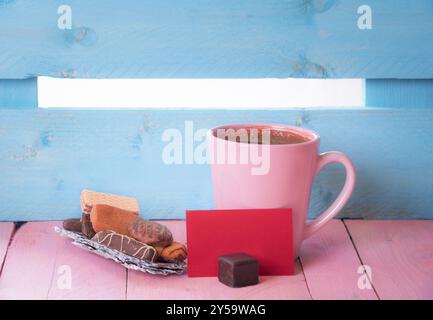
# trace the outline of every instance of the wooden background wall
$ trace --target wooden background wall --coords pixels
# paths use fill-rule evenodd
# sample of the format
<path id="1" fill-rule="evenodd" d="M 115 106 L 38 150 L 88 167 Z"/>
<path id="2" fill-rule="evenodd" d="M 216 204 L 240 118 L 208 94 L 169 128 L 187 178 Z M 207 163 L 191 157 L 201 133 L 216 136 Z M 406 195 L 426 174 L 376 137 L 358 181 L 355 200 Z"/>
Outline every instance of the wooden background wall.
<path id="1" fill-rule="evenodd" d="M 317 130 L 322 136 L 322 151 L 337 149 L 348 154 L 357 166 L 359 179 L 354 195 L 340 216 L 352 218 L 433 218 L 433 108 L 433 18 L 433 2 L 428 0 L 410 1 L 397 0 L 353 1 L 323 0 L 201 0 L 53 1 L 29 1 L 0 0 L 0 136 L 0 220 L 36 220 L 59 219 L 79 215 L 79 192 L 84 188 L 137 196 L 145 216 L 153 218 L 183 218 L 185 208 L 213 208 L 209 169 L 206 165 L 167 166 L 161 161 L 162 133 L 167 128 L 183 129 L 185 121 L 193 120 L 195 128 L 207 128 L 224 123 L 254 121 L 294 124 Z M 366 78 L 366 108 L 293 109 L 273 110 L 265 106 L 260 110 L 111 110 L 37 109 L 37 77 L 41 75 L 74 78 L 275 78 L 298 77 L 327 78 Z M 340 167 L 327 168 L 315 183 L 310 211 L 313 218 L 338 195 L 344 177 Z M 58 29 L 58 6 L 68 4 L 72 10 L 72 29 Z M 368 4 L 372 11 L 372 29 L 358 29 L 358 7 Z"/>

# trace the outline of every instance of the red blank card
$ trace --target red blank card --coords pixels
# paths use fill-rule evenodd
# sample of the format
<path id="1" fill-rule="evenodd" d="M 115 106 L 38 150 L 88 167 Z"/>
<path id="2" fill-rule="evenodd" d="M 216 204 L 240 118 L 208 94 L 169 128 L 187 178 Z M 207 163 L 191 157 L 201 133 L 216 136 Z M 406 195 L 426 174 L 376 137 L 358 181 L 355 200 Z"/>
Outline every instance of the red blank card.
<path id="1" fill-rule="evenodd" d="M 255 257 L 260 263 L 260 275 L 292 275 L 294 271 L 292 222 L 292 209 L 258 209 L 252 210 L 190 210 L 186 212 L 188 260 L 188 276 L 195 277 L 217 276 L 218 270 L 218 256 L 241 252 Z"/>

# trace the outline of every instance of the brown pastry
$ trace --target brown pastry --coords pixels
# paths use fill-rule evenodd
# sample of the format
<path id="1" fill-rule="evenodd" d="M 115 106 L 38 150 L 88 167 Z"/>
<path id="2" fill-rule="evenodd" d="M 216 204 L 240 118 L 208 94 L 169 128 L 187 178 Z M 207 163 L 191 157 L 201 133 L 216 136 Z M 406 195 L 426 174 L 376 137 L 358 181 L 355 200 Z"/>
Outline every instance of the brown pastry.
<path id="1" fill-rule="evenodd" d="M 130 212 L 134 212 L 137 216 L 139 212 L 139 208 L 137 200 L 135 198 L 110 194 L 102 193 L 89 190 L 84 190 L 81 192 L 80 199 L 82 212 L 90 214 L 94 205 L 99 204 L 104 204 L 108 205 L 129 211 Z"/>
<path id="2" fill-rule="evenodd" d="M 156 247 L 159 257 L 160 261 L 175 263 L 182 262 L 187 258 L 187 254 L 186 247 L 182 244 L 177 242 L 173 242 L 171 245 L 164 247 Z"/>
<path id="3" fill-rule="evenodd" d="M 130 236 L 128 229 L 131 224 L 135 220 L 139 219 L 136 213 L 116 207 L 108 205 L 102 204 L 98 204 L 93 207 L 91 212 L 90 217 L 93 228 L 96 232 L 110 230 L 120 234 L 126 235 Z"/>
<path id="4" fill-rule="evenodd" d="M 164 247 L 169 245 L 173 242 L 173 238 L 171 233 L 169 229 L 165 226 L 158 223 L 152 221 L 148 221 L 141 218 L 137 218 L 129 226 L 128 231 L 128 235 L 142 242 L 150 245 Z"/>
<path id="5" fill-rule="evenodd" d="M 151 246 L 147 245 L 129 237 L 124 235 L 118 234 L 112 231 L 99 231 L 92 239 L 92 240 L 101 244 L 105 245 L 110 248 L 145 261 L 152 262 L 156 261 L 158 255 L 156 249 Z"/>
<path id="6" fill-rule="evenodd" d="M 63 221 L 63 228 L 66 230 L 76 232 L 82 232 L 82 227 L 81 222 L 79 218 L 75 218 L 77 219 L 67 219 Z"/>
<path id="7" fill-rule="evenodd" d="M 90 215 L 85 213 L 82 213 L 81 224 L 81 232 L 88 238 L 92 238 L 95 234 L 96 233 L 93 227 L 90 219 Z"/>

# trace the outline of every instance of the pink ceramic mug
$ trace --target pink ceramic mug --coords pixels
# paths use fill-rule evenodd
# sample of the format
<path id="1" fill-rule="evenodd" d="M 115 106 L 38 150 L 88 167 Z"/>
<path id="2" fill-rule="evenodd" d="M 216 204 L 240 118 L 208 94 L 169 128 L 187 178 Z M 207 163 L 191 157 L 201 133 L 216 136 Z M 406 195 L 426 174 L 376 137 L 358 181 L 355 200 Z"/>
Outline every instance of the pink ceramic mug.
<path id="1" fill-rule="evenodd" d="M 342 153 L 335 151 L 318 154 L 320 135 L 310 130 L 286 125 L 266 124 L 253 124 L 237 124 L 218 127 L 209 131 L 208 138 L 210 159 L 216 208 L 221 209 L 276 208 L 293 208 L 293 218 L 294 256 L 298 256 L 302 240 L 308 237 L 323 226 L 343 208 L 353 191 L 356 179 L 355 169 L 350 159 Z M 332 205 L 315 220 L 307 222 L 307 213 L 313 180 L 322 168 L 331 163 L 341 163 L 346 169 L 346 179 L 343 189 Z M 236 130 L 248 128 L 267 128 L 271 130 L 292 132 L 306 138 L 305 142 L 290 144 L 251 144 L 225 140 L 217 137 L 217 132 L 229 129 Z M 242 151 L 244 155 L 256 154 L 255 159 L 252 155 L 250 161 L 241 160 Z M 236 161 L 228 160 L 229 155 L 235 152 L 237 152 Z M 260 153 L 262 162 L 258 161 Z"/>

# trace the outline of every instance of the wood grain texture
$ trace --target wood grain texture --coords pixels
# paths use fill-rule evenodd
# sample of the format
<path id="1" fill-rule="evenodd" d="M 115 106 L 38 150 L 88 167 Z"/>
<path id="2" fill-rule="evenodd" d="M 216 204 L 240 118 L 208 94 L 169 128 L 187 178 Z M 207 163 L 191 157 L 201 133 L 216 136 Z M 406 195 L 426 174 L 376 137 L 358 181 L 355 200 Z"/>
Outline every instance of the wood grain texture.
<path id="1" fill-rule="evenodd" d="M 4 261 L 5 258 L 8 250 L 9 244 L 15 228 L 14 223 L 7 222 L 5 223 L 0 223 L 0 275 L 2 274 L 1 273 Z"/>
<path id="2" fill-rule="evenodd" d="M 210 209 L 214 207 L 209 166 L 196 164 L 166 165 L 162 159 L 162 151 L 168 143 L 161 140 L 163 132 L 168 129 L 176 129 L 185 138 L 185 121 L 192 120 L 194 129 L 209 128 L 226 123 L 247 122 L 266 122 L 299 125 L 316 130 L 321 136 L 321 151 L 337 150 L 344 152 L 353 159 L 359 175 L 355 192 L 340 217 L 389 219 L 414 218 L 433 218 L 431 199 L 433 195 L 433 143 L 431 137 L 433 126 L 433 109 L 400 109 L 351 108 L 345 109 L 231 110 L 67 110 L 0 110 L 0 165 L 2 172 L 0 183 L 0 221 L 35 220 L 57 220 L 80 215 L 79 196 L 83 188 L 137 197 L 142 212 L 147 218 L 162 219 L 184 218 L 185 209 Z M 330 204 L 340 191 L 344 178 L 343 168 L 331 165 L 316 178 L 311 199 L 310 218 L 315 217 Z M 193 146 L 197 146 L 203 141 L 195 141 Z"/>
<path id="3" fill-rule="evenodd" d="M 372 290 L 356 292 L 358 259 L 341 221 L 336 219 L 303 244 L 301 256 L 303 271 L 298 261 L 296 265 L 296 275 L 284 277 L 261 277 L 259 285 L 234 290 L 223 285 L 215 278 L 189 278 L 185 276 L 159 277 L 128 270 L 128 278 L 123 268 L 112 262 L 87 252 L 72 245 L 69 239 L 61 238 L 51 230 L 60 222 L 49 222 L 27 223 L 17 231 L 9 248 L 0 280 L 0 299 L 125 299 L 241 299 L 375 299 Z M 344 220 L 362 263 L 370 267 L 372 271 L 371 277 L 375 290 L 381 299 L 432 299 L 433 249 L 433 221 L 388 221 Z M 171 229 L 176 241 L 185 242 L 185 221 L 159 221 Z M 71 290 L 63 289 L 59 285 L 62 275 L 59 271 L 61 266 L 69 266 L 72 274 Z M 0 228 L 0 244 L 4 243 L 5 234 L 10 234 L 13 229 L 12 223 L 1 223 Z"/>
<path id="4" fill-rule="evenodd" d="M 224 285 L 215 277 L 189 278 L 187 275 L 163 277 L 146 274 L 135 271 L 128 271 L 127 300 L 133 300 L 180 299 L 182 300 L 197 299 L 211 299 L 220 300 L 243 299 L 249 300 L 260 299 L 268 300 L 279 299 L 310 299 L 310 297 L 304 276 L 300 267 L 299 261 L 297 261 L 295 269 L 296 275 L 290 276 L 260 277 L 260 283 L 255 286 L 234 289 Z M 185 221 L 159 221 L 163 224 L 170 228 L 176 241 L 186 244 L 186 228 Z"/>
<path id="5" fill-rule="evenodd" d="M 301 261 L 304 274 L 308 284 L 309 290 L 313 299 L 327 300 L 332 299 L 343 300 L 378 299 L 373 289 L 360 289 L 358 286 L 358 280 L 360 276 L 358 269 L 361 264 L 359 259 L 344 225 L 341 220 L 331 220 L 325 227 L 303 242 L 301 250 Z"/>
<path id="6" fill-rule="evenodd" d="M 181 276 L 172 276 L 163 278 L 134 271 L 128 271 L 128 287 L 127 300 L 144 300 L 169 299 L 192 300 L 198 299 L 211 300 L 251 300 L 258 299 L 262 300 L 287 299 L 291 299 L 306 300 L 311 299 L 308 290 L 304 276 L 298 262 L 296 262 L 296 276 L 266 276 L 260 277 L 260 283 L 255 286 L 234 289 L 226 286 L 218 281 L 217 277 L 193 278 L 189 278 L 185 275 Z"/>
<path id="7" fill-rule="evenodd" d="M 398 108 L 429 108 L 432 106 L 433 96 L 433 80 L 425 80 L 389 79 L 367 79 L 365 84 L 366 104 L 368 106 Z"/>
<path id="8" fill-rule="evenodd" d="M 368 221 L 346 220 L 345 222 L 352 237 L 355 245 L 364 264 L 370 266 L 372 271 L 372 282 L 378 294 L 381 299 L 433 299 L 433 221 Z"/>
<path id="9" fill-rule="evenodd" d="M 39 223 L 27 223 L 18 230 L 10 247 L 8 253 L 0 280 L 0 299 L 124 299 L 126 291 L 126 273 L 124 268 L 112 262 L 73 246 L 70 239 L 60 237 L 53 229 L 59 222 L 41 222 Z M 71 287 L 65 286 L 64 278 L 71 274 Z"/>
<path id="10" fill-rule="evenodd" d="M 29 109 L 38 107 L 37 94 L 37 78 L 34 77 L 32 78 L 18 80 L 6 79 L 0 79 L 0 109 L 6 108 L 17 109 Z"/>
<path id="11" fill-rule="evenodd" d="M 27 224 L 23 225 L 16 233 L 13 241 L 9 248 L 2 274 L 0 278 L 0 299 L 46 299 L 52 281 L 58 242 L 55 241 L 55 235 L 51 231 L 54 226 L 59 223 L 54 222 L 46 224 L 45 223 Z"/>
<path id="12" fill-rule="evenodd" d="M 96 1 L 69 0 L 67 4 L 72 8 L 72 29 L 59 30 L 57 8 L 63 3 L 53 0 L 33 1 L 3 1 L 0 10 L 0 78 L 25 78 L 40 75 L 59 77 L 105 78 L 232 78 L 285 77 L 346 78 L 433 78 L 432 5 L 430 0 L 420 0 L 409 4 L 403 0 L 384 0 L 371 3 L 373 25 L 371 30 L 358 29 L 358 7 L 366 3 L 360 1 L 314 0 L 280 0 L 198 1 L 190 0 L 161 2 L 156 0 Z"/>

